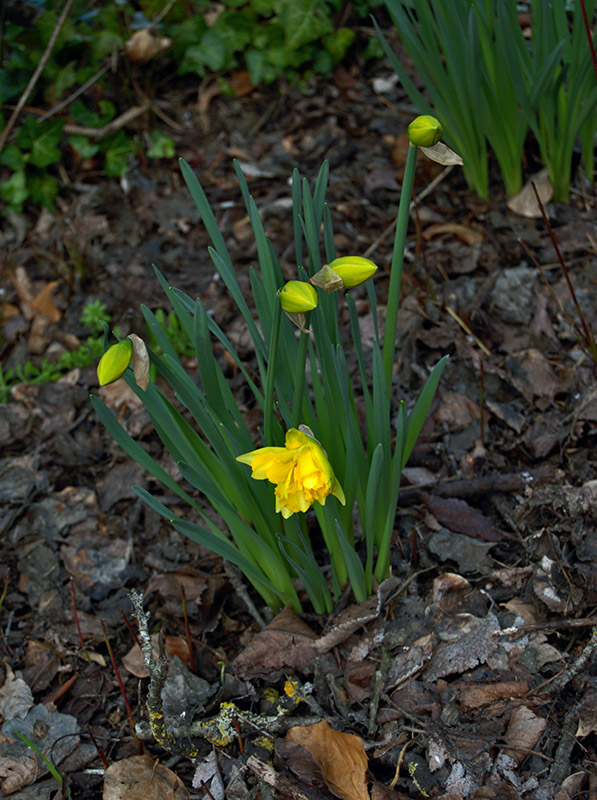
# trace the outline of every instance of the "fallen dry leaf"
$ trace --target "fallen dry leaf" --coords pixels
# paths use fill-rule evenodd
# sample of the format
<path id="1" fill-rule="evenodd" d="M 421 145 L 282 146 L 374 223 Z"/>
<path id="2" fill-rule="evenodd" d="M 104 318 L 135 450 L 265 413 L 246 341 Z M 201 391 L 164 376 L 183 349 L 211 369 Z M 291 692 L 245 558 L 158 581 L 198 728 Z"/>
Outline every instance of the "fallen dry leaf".
<path id="1" fill-rule="evenodd" d="M 315 725 L 291 728 L 287 734 L 287 738 L 305 747 L 321 770 L 327 784 L 331 791 L 343 800 L 370 800 L 366 782 L 367 758 L 362 741 L 358 736 L 339 732 L 330 727 L 327 721 L 323 720 Z"/>
<path id="2" fill-rule="evenodd" d="M 31 306 L 35 311 L 43 314 L 49 318 L 52 323 L 58 322 L 61 318 L 61 312 L 55 305 L 51 296 L 54 289 L 59 285 L 59 281 L 49 281 L 31 302 Z"/>
<path id="3" fill-rule="evenodd" d="M 540 218 L 542 215 L 533 188 L 532 183 L 534 182 L 541 201 L 544 205 L 548 203 L 553 196 L 553 188 L 549 180 L 547 167 L 540 171 L 530 178 L 519 194 L 511 198 L 507 203 L 508 209 L 521 216 L 529 218 Z"/>
<path id="4" fill-rule="evenodd" d="M 276 680 L 289 670 L 305 671 L 317 654 L 314 644 L 316 635 L 307 624 L 302 621 L 290 607 L 285 607 L 264 630 L 258 633 L 232 663 L 232 668 L 238 677 L 244 680 L 260 677 L 270 681 Z"/>
<path id="5" fill-rule="evenodd" d="M 460 684 L 457 688 L 457 694 L 459 705 L 466 711 L 488 705 L 500 700 L 509 699 L 513 697 L 519 697 L 525 694 L 528 690 L 528 686 L 525 682 L 511 681 L 489 684 Z"/>
<path id="6" fill-rule="evenodd" d="M 525 706 L 518 706 L 512 713 L 504 738 L 509 747 L 503 752 L 513 757 L 519 765 L 527 758 L 536 745 L 545 730 L 547 723 L 545 719 L 536 715 L 532 710 Z"/>
<path id="7" fill-rule="evenodd" d="M 103 792 L 102 796 L 103 800 L 187 800 L 189 796 L 187 791 L 182 782 L 175 773 L 148 756 L 133 756 L 111 764 L 105 772 Z"/>
<path id="8" fill-rule="evenodd" d="M 145 678 L 149 677 L 149 672 L 145 666 L 144 657 L 141 649 L 138 644 L 134 644 L 122 659 L 122 663 L 125 668 L 129 672 L 138 678 Z M 188 663 L 189 659 L 189 652 L 187 640 L 183 637 L 166 635 L 164 640 L 166 651 L 170 657 L 176 656 L 184 663 Z M 151 637 L 154 658 L 157 660 L 159 653 L 159 633 L 154 633 Z"/>
<path id="9" fill-rule="evenodd" d="M 420 496 L 430 512 L 447 528 L 457 533 L 461 533 L 474 538 L 489 542 L 497 542 L 507 538 L 507 534 L 496 526 L 487 516 L 477 509 L 471 506 L 465 501 L 454 498 L 445 498 L 421 492 Z"/>

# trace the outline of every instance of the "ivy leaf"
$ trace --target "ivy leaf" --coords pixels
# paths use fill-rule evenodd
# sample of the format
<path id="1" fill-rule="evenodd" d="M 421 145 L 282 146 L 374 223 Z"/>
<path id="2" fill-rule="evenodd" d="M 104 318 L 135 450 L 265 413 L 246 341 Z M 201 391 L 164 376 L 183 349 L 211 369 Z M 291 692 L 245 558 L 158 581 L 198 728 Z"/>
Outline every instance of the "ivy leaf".
<path id="1" fill-rule="evenodd" d="M 61 153 L 58 147 L 62 137 L 63 119 L 51 120 L 38 124 L 34 117 L 29 117 L 17 134 L 16 143 L 21 149 L 30 151 L 30 163 L 35 166 L 43 168 L 60 161 Z"/>
<path id="2" fill-rule="evenodd" d="M 37 171 L 29 176 L 30 196 L 31 201 L 36 205 L 40 205 L 53 213 L 55 209 L 54 200 L 59 190 L 57 181 L 51 175 Z"/>
<path id="3" fill-rule="evenodd" d="M 0 163 L 15 172 L 25 169 L 25 161 L 19 148 L 9 143 L 0 153 Z"/>
<path id="4" fill-rule="evenodd" d="M 287 49 L 294 50 L 305 44 L 314 41 L 325 35 L 333 32 L 333 27 L 331 19 L 326 13 L 321 0 L 295 0 L 290 4 L 283 4 L 280 10 L 280 18 L 283 24 Z"/>
<path id="5" fill-rule="evenodd" d="M 24 171 L 19 171 L 12 174 L 9 179 L 0 183 L 0 195 L 5 202 L 13 209 L 21 209 L 23 204 L 29 195 L 29 190 L 26 184 L 26 176 Z"/>
<path id="6" fill-rule="evenodd" d="M 153 130 L 150 135 L 152 144 L 151 145 L 147 152 L 147 156 L 151 158 L 171 158 L 175 156 L 175 145 L 173 139 L 165 135 L 161 131 Z"/>
<path id="7" fill-rule="evenodd" d="M 102 148 L 103 150 L 105 145 L 105 163 L 104 168 L 107 176 L 121 178 L 125 175 L 128 166 L 129 156 L 136 151 L 136 144 L 121 130 L 104 142 Z"/>

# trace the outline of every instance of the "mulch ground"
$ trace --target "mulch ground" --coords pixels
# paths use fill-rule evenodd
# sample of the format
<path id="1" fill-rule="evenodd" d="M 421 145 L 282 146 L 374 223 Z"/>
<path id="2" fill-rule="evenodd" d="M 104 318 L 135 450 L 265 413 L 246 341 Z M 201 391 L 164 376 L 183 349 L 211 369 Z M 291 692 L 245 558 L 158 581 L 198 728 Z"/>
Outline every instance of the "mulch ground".
<path id="1" fill-rule="evenodd" d="M 158 490 L 141 468 L 127 460 L 95 418 L 87 396 L 98 389 L 94 369 L 75 370 L 55 384 L 18 386 L 0 412 L 0 579 L 6 587 L 0 614 L 4 685 L 0 690 L 0 780 L 2 792 L 18 798 L 52 798 L 57 785 L 42 762 L 13 733 L 20 729 L 56 762 L 74 797 L 268 798 L 274 795 L 293 798 L 525 798 L 559 800 L 596 797 L 597 682 L 594 667 L 597 590 L 596 386 L 594 365 L 578 343 L 574 305 L 543 221 L 512 214 L 494 173 L 495 192 L 487 203 L 469 191 L 457 167 L 448 172 L 420 157 L 415 195 L 438 183 L 417 204 L 409 233 L 394 396 L 412 402 L 434 362 L 451 353 L 431 415 L 405 473 L 393 543 L 392 576 L 369 603 L 355 607 L 348 596 L 330 619 L 284 611 L 272 621 L 254 596 L 264 627 L 246 605 L 221 561 L 184 539 L 135 497 L 132 483 Z M 271 87 L 239 98 L 173 79 L 156 91 L 155 112 L 136 121 L 138 131 L 162 128 L 198 173 L 240 275 L 246 275 L 257 254 L 232 167 L 239 160 L 284 270 L 294 275 L 289 178 L 294 166 L 311 181 L 325 158 L 331 165 L 328 195 L 339 254 L 368 254 L 381 267 L 375 282 L 382 309 L 412 108 L 383 63 L 338 69 L 332 82 L 314 78 L 305 89 Z M 202 298 L 231 338 L 244 334 L 206 252 L 208 241 L 175 162 L 137 162 L 121 184 L 101 177 L 92 164 L 68 163 L 56 214 L 9 216 L 0 235 L 6 257 L 2 280 L 5 301 L 20 309 L 2 326 L 3 365 L 75 348 L 85 333 L 78 319 L 91 299 L 104 300 L 122 334 L 145 332 L 138 304 L 164 309 L 165 301 L 150 266 L 155 263 L 173 285 Z M 571 204 L 550 206 L 551 221 L 588 325 L 595 325 L 595 195 L 575 178 Z M 169 748 L 160 747 L 147 730 L 147 674 L 134 636 L 130 590 L 142 592 L 150 626 L 176 661 L 163 693 Z M 127 429 L 158 459 L 164 458 L 146 413 L 118 383 L 102 392 Z M 134 738 L 102 629 L 103 622 L 138 730 Z M 52 281 L 53 321 L 23 298 L 39 296 Z M 372 320 L 361 303 L 363 338 L 373 335 Z M 185 629 L 181 586 L 185 594 L 193 656 Z M 521 241 L 533 252 L 545 275 L 529 260 Z"/>

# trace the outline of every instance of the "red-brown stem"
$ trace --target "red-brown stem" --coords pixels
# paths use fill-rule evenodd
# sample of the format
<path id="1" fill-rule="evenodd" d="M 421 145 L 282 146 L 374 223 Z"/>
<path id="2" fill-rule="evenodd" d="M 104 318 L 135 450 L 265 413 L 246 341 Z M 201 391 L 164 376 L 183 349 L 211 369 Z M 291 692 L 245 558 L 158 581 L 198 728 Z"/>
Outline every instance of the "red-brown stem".
<path id="1" fill-rule="evenodd" d="M 95 747 L 100 758 L 106 770 L 109 768 L 110 764 L 107 757 L 97 741 L 92 731 L 91 727 L 88 724 L 86 727 L 86 731 Z"/>
<path id="2" fill-rule="evenodd" d="M 133 626 L 128 619 L 124 611 L 121 609 L 121 615 L 124 622 L 131 635 L 137 646 L 141 649 L 141 644 L 136 631 Z"/>
<path id="3" fill-rule="evenodd" d="M 558 260 L 564 274 L 575 309 L 581 324 L 585 341 L 594 362 L 597 363 L 597 348 L 594 336 L 592 332 L 587 325 L 581 308 L 579 303 L 567 268 L 561 253 L 555 236 L 547 215 L 543 204 L 539 196 L 535 183 L 531 181 L 532 186 L 545 224 Z"/>
<path id="4" fill-rule="evenodd" d="M 210 791 L 205 782 L 206 781 L 200 780 L 202 791 L 207 795 L 210 800 L 215 800 L 214 796 Z"/>
<path id="5" fill-rule="evenodd" d="M 190 628 L 189 622 L 185 588 L 182 582 L 180 585 L 184 622 L 187 641 L 187 645 L 189 653 L 189 667 L 192 673 L 195 668 L 194 651 Z"/>
<path id="6" fill-rule="evenodd" d="M 597 58 L 593 44 L 591 32 L 586 10 L 585 0 L 580 0 L 580 2 L 583 20 L 588 42 L 592 60 L 596 78 L 597 81 Z"/>
<path id="7" fill-rule="evenodd" d="M 235 718 L 234 723 L 235 728 L 237 735 L 238 742 L 240 753 L 243 754 L 244 752 L 244 745 L 242 739 L 240 727 L 240 724 L 237 718 L 236 720 Z"/>
<path id="8" fill-rule="evenodd" d="M 91 660 L 86 647 L 81 629 L 76 604 L 76 600 L 74 582 L 72 575 L 70 581 L 71 596 L 72 600 L 73 614 L 75 623 L 83 653 L 88 663 L 90 664 Z"/>
<path id="9" fill-rule="evenodd" d="M 118 668 L 108 636 L 105 622 L 102 618 L 101 623 L 104 638 L 112 664 L 119 686 L 123 698 L 128 719 L 134 738 L 137 744 L 138 753 L 141 754 L 141 743 L 137 736 L 135 728 L 135 723 L 120 672 Z"/>

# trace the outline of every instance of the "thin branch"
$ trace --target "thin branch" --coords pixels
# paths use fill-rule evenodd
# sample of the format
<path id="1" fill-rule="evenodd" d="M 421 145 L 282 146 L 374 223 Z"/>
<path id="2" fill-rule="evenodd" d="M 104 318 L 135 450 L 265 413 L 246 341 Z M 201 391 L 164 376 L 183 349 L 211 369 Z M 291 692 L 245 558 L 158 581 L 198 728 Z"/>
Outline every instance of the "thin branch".
<path id="1" fill-rule="evenodd" d="M 3 150 L 7 140 L 23 108 L 40 77 L 46 65 L 59 34 L 68 16 L 73 0 L 66 0 L 64 7 L 41 58 L 4 129 L 0 135 L 0 152 Z"/>
<path id="2" fill-rule="evenodd" d="M 107 63 L 94 75 L 86 82 L 66 98 L 58 103 L 52 108 L 43 114 L 38 121 L 41 122 L 46 120 L 53 116 L 64 108 L 68 106 L 78 97 L 99 80 L 110 68 L 110 64 Z"/>

